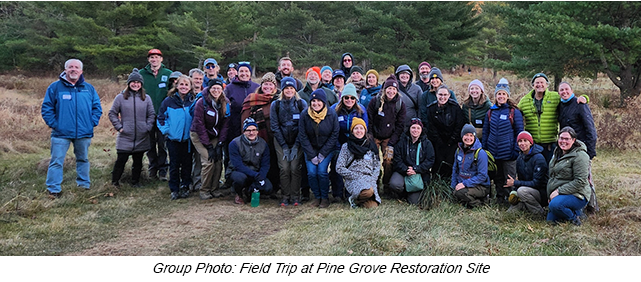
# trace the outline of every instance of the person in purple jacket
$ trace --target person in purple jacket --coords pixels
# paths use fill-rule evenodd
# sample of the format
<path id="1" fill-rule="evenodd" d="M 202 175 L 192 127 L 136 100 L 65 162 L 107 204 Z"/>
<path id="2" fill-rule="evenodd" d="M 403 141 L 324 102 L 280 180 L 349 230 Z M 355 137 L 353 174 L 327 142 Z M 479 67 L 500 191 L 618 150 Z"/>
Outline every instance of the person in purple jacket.
<path id="1" fill-rule="evenodd" d="M 219 180 L 222 172 L 223 144 L 225 144 L 228 129 L 229 111 L 229 101 L 223 94 L 223 81 L 216 78 L 210 80 L 208 86 L 204 91 L 203 98 L 197 100 L 194 110 L 194 114 L 190 131 L 190 138 L 196 150 L 200 156 L 199 160 L 202 165 L 202 183 L 199 194 L 202 200 L 220 197 L 224 195 L 219 191 Z"/>

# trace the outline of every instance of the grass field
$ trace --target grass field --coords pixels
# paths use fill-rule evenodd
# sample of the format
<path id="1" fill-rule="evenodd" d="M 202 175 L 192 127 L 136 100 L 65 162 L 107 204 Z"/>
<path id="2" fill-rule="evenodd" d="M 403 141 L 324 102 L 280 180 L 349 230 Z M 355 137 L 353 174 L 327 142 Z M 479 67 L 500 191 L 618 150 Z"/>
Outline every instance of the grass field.
<path id="1" fill-rule="evenodd" d="M 75 187 L 75 171 L 71 151 L 65 166 L 62 197 L 53 201 L 46 196 L 44 184 L 49 155 L 49 130 L 40 117 L 40 106 L 46 87 L 55 77 L 35 80 L 14 76 L 0 76 L 0 95 L 0 255 L 297 255 L 511 255 L 623 255 L 640 256 L 641 252 L 641 155 L 639 148 L 638 100 L 632 101 L 627 109 L 613 109 L 606 103 L 616 95 L 614 87 L 602 78 L 596 81 L 572 81 L 576 91 L 588 94 L 599 132 L 599 151 L 593 163 L 593 172 L 602 211 L 588 219 L 582 227 L 565 224 L 550 227 L 541 219 L 525 214 L 507 214 L 503 209 L 493 205 L 471 211 L 447 201 L 430 210 L 422 210 L 394 200 L 385 200 L 379 208 L 371 210 L 352 209 L 346 204 L 333 204 L 327 209 L 316 209 L 309 206 L 279 208 L 275 200 L 263 200 L 258 208 L 234 205 L 231 197 L 202 201 L 195 197 L 170 202 L 167 182 L 145 180 L 143 188 L 134 188 L 124 184 L 118 191 L 110 185 L 110 174 L 115 158 L 115 134 L 106 116 L 114 97 L 124 86 L 110 81 L 87 78 L 97 89 L 101 96 L 104 113 L 90 148 L 92 187 L 89 191 Z M 446 80 L 462 100 L 471 76 L 446 75 Z M 513 96 L 516 100 L 527 91 L 528 79 L 517 79 L 510 76 Z M 492 93 L 491 74 L 474 73 L 485 82 L 487 91 Z M 130 173 L 126 170 L 122 183 L 127 183 Z"/>

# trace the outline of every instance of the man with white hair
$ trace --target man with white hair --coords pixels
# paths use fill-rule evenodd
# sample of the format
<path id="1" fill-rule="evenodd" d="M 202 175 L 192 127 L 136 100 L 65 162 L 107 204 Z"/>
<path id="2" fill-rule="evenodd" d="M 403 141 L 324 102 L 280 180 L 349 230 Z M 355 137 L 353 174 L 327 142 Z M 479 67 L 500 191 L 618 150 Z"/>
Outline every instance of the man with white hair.
<path id="1" fill-rule="evenodd" d="M 65 69 L 60 75 L 58 81 L 52 83 L 47 89 L 41 109 L 41 114 L 45 122 L 51 129 L 51 157 L 46 179 L 47 193 L 52 198 L 58 198 L 61 194 L 61 185 L 63 178 L 63 166 L 66 154 L 71 143 L 73 144 L 76 161 L 76 170 L 77 174 L 76 181 L 77 186 L 88 190 L 91 184 L 89 175 L 90 165 L 88 159 L 88 148 L 94 133 L 93 128 L 98 125 L 102 112 L 100 99 L 94 87 L 85 81 L 83 75 L 83 63 L 77 59 L 70 59 L 65 62 Z"/>

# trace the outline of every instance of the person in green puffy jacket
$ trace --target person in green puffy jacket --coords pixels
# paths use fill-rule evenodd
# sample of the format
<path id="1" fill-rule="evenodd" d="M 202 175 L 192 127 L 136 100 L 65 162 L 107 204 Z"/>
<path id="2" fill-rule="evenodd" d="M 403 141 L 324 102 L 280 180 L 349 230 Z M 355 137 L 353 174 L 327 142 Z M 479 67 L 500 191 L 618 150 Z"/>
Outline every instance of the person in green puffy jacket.
<path id="1" fill-rule="evenodd" d="M 530 92 L 523 96 L 518 104 L 518 108 L 522 111 L 525 124 L 524 130 L 530 132 L 535 143 L 541 145 L 544 149 L 542 153 L 548 163 L 552 157 L 552 154 L 556 146 L 556 139 L 559 125 L 557 107 L 560 102 L 560 97 L 558 92 L 548 90 L 549 80 L 545 74 L 541 73 L 536 73 L 531 81 L 533 88 Z M 587 103 L 587 96 L 582 96 L 576 101 L 580 103 Z"/>

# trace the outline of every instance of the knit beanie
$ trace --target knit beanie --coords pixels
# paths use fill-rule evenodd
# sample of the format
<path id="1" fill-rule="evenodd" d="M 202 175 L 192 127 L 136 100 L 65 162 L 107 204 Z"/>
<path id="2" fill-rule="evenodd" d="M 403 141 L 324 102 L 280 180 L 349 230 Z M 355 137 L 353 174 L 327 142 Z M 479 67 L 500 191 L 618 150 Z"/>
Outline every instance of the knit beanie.
<path id="1" fill-rule="evenodd" d="M 420 63 L 418 67 L 419 70 L 423 65 L 427 65 L 431 70 L 431 65 L 427 62 L 424 61 Z"/>
<path id="2" fill-rule="evenodd" d="M 396 75 L 391 74 L 385 81 L 383 85 L 383 92 L 386 88 L 390 87 L 394 87 L 398 89 L 398 82 L 395 76 Z"/>
<path id="3" fill-rule="evenodd" d="M 350 77 L 352 73 L 357 72 L 361 73 L 362 76 L 364 73 L 363 69 L 361 67 L 357 66 L 353 66 L 351 69 Z"/>
<path id="4" fill-rule="evenodd" d="M 501 78 L 495 88 L 495 97 L 497 93 L 502 90 L 507 92 L 508 96 L 508 98 L 511 94 L 508 80 L 505 78 Z"/>
<path id="5" fill-rule="evenodd" d="M 253 125 L 254 126 L 258 129 L 258 125 L 256 121 L 253 118 L 249 117 L 248 118 L 244 120 L 243 125 L 243 131 L 245 131 L 248 127 Z"/>
<path id="6" fill-rule="evenodd" d="M 135 81 L 139 82 L 142 84 L 144 84 L 143 78 L 138 69 L 137 68 L 133 68 L 133 69 L 129 76 L 128 75 L 127 84 L 128 86 L 130 82 Z"/>
<path id="7" fill-rule="evenodd" d="M 377 82 L 378 85 L 379 75 L 379 73 L 375 70 L 373 69 L 369 69 L 371 70 L 368 70 L 365 76 L 366 79 L 369 75 L 370 74 L 374 74 L 376 78 Z"/>
<path id="8" fill-rule="evenodd" d="M 312 92 L 312 93 L 310 97 L 310 104 L 313 99 L 317 99 L 321 101 L 327 106 L 327 100 L 325 92 L 322 88 L 319 88 Z"/>
<path id="9" fill-rule="evenodd" d="M 208 82 L 207 86 L 210 88 L 214 85 L 220 85 L 222 88 L 224 85 L 223 81 L 218 78 L 213 78 L 215 79 L 210 79 Z"/>
<path id="10" fill-rule="evenodd" d="M 355 86 L 351 83 L 350 83 L 346 85 L 345 86 L 341 94 L 342 96 L 340 97 L 350 96 L 355 97 L 357 102 L 359 100 Z"/>
<path id="11" fill-rule="evenodd" d="M 333 72 L 333 69 L 331 67 L 327 66 L 323 66 L 320 71 L 321 75 L 325 70 L 330 70 L 328 71 Z"/>
<path id="12" fill-rule="evenodd" d="M 522 131 L 518 134 L 517 139 L 517 143 L 520 140 L 524 139 L 528 141 L 533 145 L 534 143 L 532 135 L 528 132 L 526 131 Z"/>
<path id="13" fill-rule="evenodd" d="M 306 72 L 305 78 L 306 80 L 310 72 L 312 72 L 312 71 L 317 73 L 319 78 L 321 77 L 321 71 L 319 67 L 314 66 L 314 67 L 309 68 Z"/>
<path id="14" fill-rule="evenodd" d="M 417 124 L 421 126 L 421 128 L 423 128 L 423 124 L 421 120 L 418 118 L 412 118 L 410 122 L 410 128 L 413 125 Z"/>
<path id="15" fill-rule="evenodd" d="M 273 72 L 269 72 L 265 74 L 264 74 L 262 78 L 261 77 L 260 85 L 261 85 L 265 82 L 272 82 L 276 87 L 277 83 L 276 78 L 274 73 Z"/>
<path id="16" fill-rule="evenodd" d="M 547 81 L 545 82 L 549 83 L 549 79 L 548 78 L 545 74 L 541 73 L 538 73 L 534 75 L 531 81 L 531 84 L 534 85 L 534 82 L 536 78 L 542 77 Z"/>
<path id="17" fill-rule="evenodd" d="M 180 77 L 181 75 L 182 77 L 182 73 L 178 71 L 175 71 L 171 73 L 169 77 L 169 79 L 176 79 Z"/>
<path id="18" fill-rule="evenodd" d="M 239 64 L 234 63 L 230 63 L 227 68 L 227 72 L 228 71 L 233 68 L 233 69 L 237 69 L 238 65 Z"/>
<path id="19" fill-rule="evenodd" d="M 358 125 L 362 125 L 365 129 L 367 132 L 367 126 L 364 120 L 360 118 L 356 117 L 353 117 L 351 126 L 350 127 L 350 132 L 352 132 L 355 126 Z"/>
<path id="20" fill-rule="evenodd" d="M 241 67 L 247 67 L 249 69 L 250 73 L 254 73 L 253 72 L 252 68 L 250 64 L 246 62 L 243 62 L 238 64 L 236 70 L 237 68 L 237 72 Z"/>
<path id="21" fill-rule="evenodd" d="M 470 124 L 465 124 L 462 129 L 461 133 L 461 137 L 462 139 L 464 135 L 468 133 L 472 133 L 476 138 L 476 130 L 474 126 Z"/>
<path id="22" fill-rule="evenodd" d="M 432 68 L 429 74 L 429 76 L 430 80 L 434 78 L 438 78 L 443 82 L 444 80 L 441 72 L 440 69 L 436 68 Z"/>
<path id="23" fill-rule="evenodd" d="M 295 79 L 291 77 L 285 77 L 281 79 L 280 85 L 281 91 L 285 89 L 286 87 L 290 86 L 296 89 L 297 83 Z M 275 81 L 275 76 L 274 79 Z"/>
<path id="24" fill-rule="evenodd" d="M 479 87 L 480 87 L 482 92 L 485 93 L 484 85 L 483 84 L 480 80 L 476 79 L 475 78 L 468 86 L 468 94 L 470 91 L 471 86 L 475 85 Z"/>

